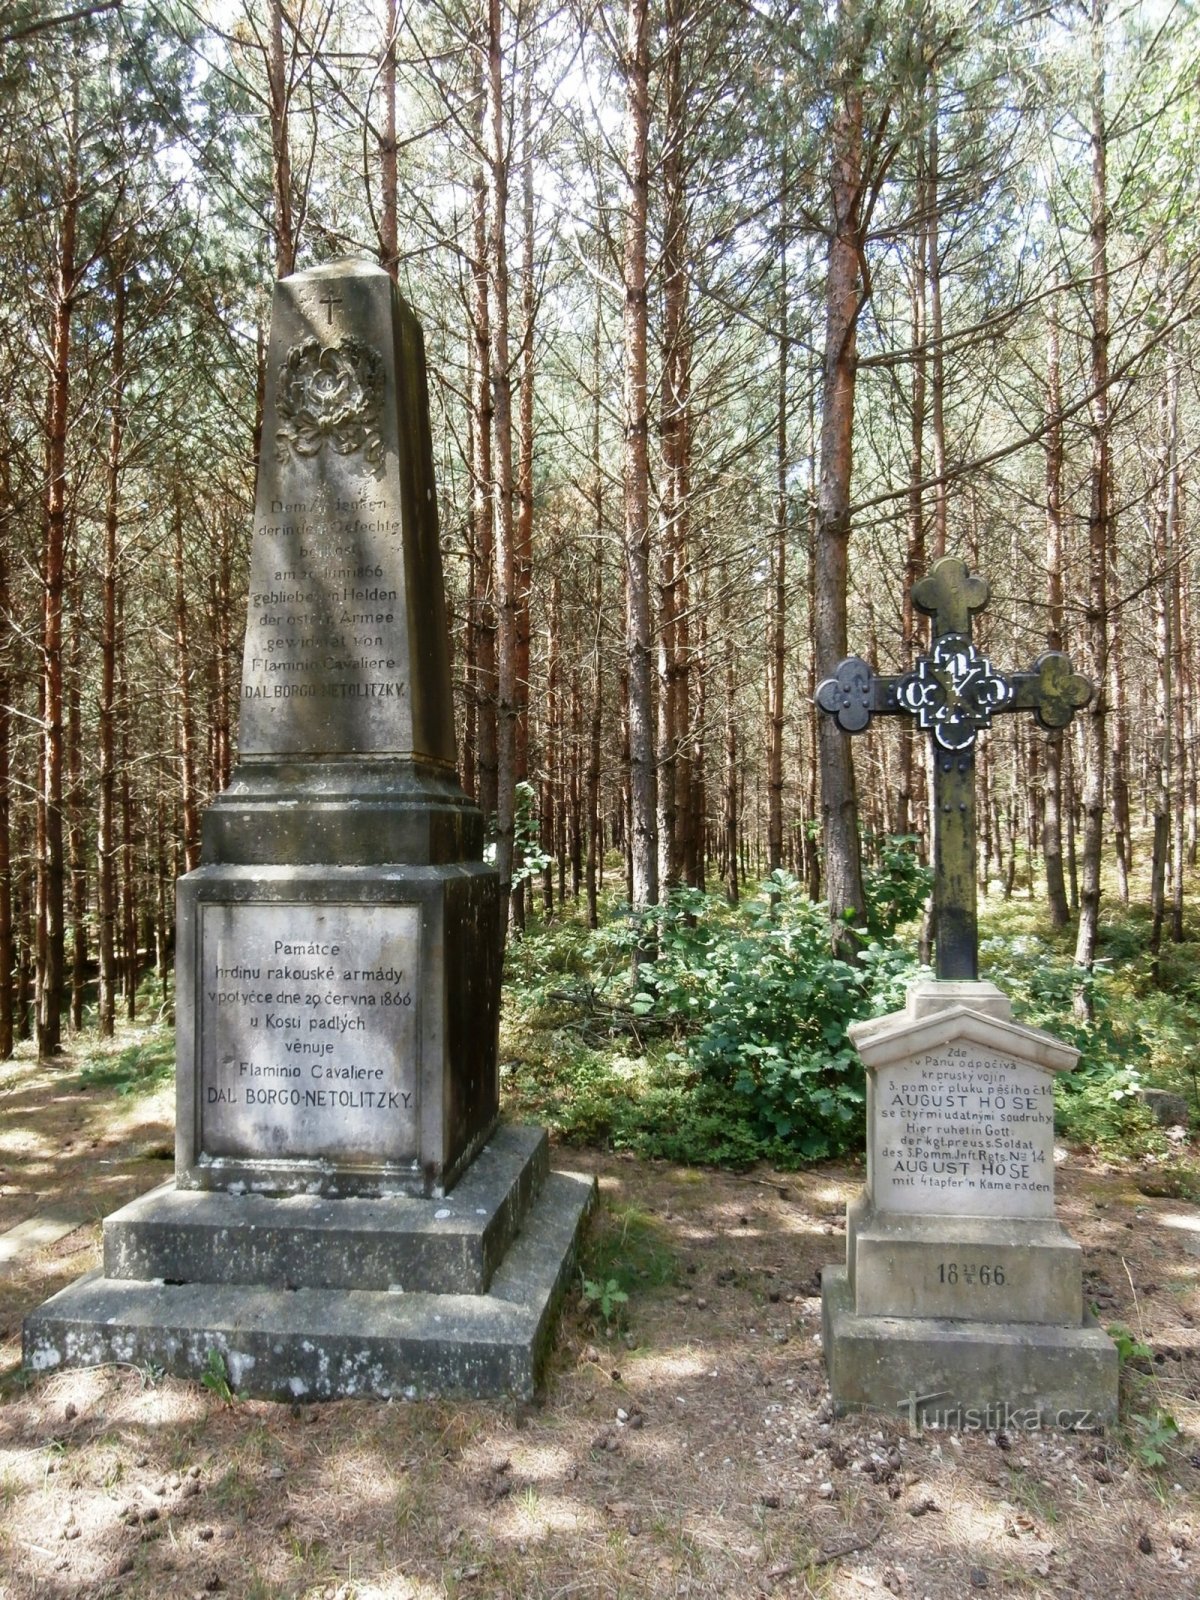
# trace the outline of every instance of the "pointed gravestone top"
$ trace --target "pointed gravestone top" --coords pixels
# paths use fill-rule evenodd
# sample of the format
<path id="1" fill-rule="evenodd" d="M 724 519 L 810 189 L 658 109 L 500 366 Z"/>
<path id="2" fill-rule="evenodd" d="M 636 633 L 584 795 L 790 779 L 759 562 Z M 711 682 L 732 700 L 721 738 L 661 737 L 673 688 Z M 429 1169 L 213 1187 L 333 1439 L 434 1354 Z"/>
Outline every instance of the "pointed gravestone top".
<path id="1" fill-rule="evenodd" d="M 245 642 L 239 752 L 242 763 L 313 758 L 398 758 L 453 767 L 455 747 L 423 341 L 419 324 L 385 272 L 369 262 L 347 259 L 293 275 L 275 285 L 251 565 L 249 618 Z"/>

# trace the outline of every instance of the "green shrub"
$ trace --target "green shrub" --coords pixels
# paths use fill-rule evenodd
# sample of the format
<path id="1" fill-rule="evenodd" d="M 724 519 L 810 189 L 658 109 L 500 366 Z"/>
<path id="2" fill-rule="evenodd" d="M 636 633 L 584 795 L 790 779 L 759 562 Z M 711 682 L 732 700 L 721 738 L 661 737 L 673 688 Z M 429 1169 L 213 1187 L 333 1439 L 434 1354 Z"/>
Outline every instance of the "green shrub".
<path id="1" fill-rule="evenodd" d="M 924 907 L 932 886 L 932 873 L 930 868 L 921 864 L 918 853 L 920 839 L 915 835 L 890 836 L 877 845 L 877 861 L 864 865 L 864 889 L 867 912 L 867 932 L 871 939 L 885 940 L 891 937 L 898 927 L 911 921 Z M 869 837 L 863 843 L 874 845 L 875 841 Z"/>
<path id="2" fill-rule="evenodd" d="M 666 907 L 610 926 L 603 941 L 628 957 L 635 948 L 655 947 L 658 958 L 639 967 L 639 986 L 627 999 L 634 1016 L 674 1037 L 678 1047 L 663 1058 L 658 1072 L 613 1106 L 613 1142 L 673 1159 L 741 1164 L 764 1157 L 788 1164 L 830 1155 L 862 1143 L 864 1072 L 846 1036 L 849 1022 L 897 1007 L 915 970 L 913 958 L 890 943 L 873 941 L 854 964 L 831 952 L 827 908 L 809 902 L 795 880 L 776 873 L 734 911 L 720 898 L 692 890 L 676 891 Z M 887 888 L 885 862 L 875 880 L 876 919 L 881 927 L 914 902 L 912 853 L 900 849 L 894 858 L 899 887 Z"/>

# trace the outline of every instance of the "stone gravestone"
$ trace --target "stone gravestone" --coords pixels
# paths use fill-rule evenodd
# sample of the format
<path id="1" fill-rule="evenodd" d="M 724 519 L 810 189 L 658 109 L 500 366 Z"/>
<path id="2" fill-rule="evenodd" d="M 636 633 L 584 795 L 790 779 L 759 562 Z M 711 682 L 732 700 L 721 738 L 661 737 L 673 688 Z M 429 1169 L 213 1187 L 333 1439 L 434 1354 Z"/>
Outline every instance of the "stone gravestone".
<path id="1" fill-rule="evenodd" d="M 235 1388 L 263 1397 L 531 1392 L 593 1184 L 550 1171 L 544 1130 L 498 1126 L 499 894 L 495 870 L 482 862 L 483 818 L 458 784 L 423 342 L 419 324 L 382 269 L 352 259 L 298 274 L 276 285 L 252 553 L 237 772 L 204 818 L 202 866 L 179 881 L 177 916 L 177 1127 L 175 1180 L 104 1221 L 104 1269 L 61 1292 L 26 1321 L 25 1356 L 32 1369 L 123 1360 L 196 1376 L 219 1354 Z"/>
<path id="2" fill-rule="evenodd" d="M 824 1348 L 835 1408 L 900 1410 L 914 1427 L 925 1421 L 960 1429 L 1103 1426 L 1117 1414 L 1116 1348 L 1083 1306 L 1081 1250 L 1054 1218 L 1053 1084 L 1056 1073 L 1073 1069 L 1079 1052 L 1043 1031 L 1014 1022 L 1008 997 L 977 975 L 974 808 L 974 741 L 996 712 L 1029 708 L 1049 730 L 1064 726 L 1092 689 L 1057 651 L 1042 656 L 1028 672 L 1001 675 L 971 641 L 971 616 L 986 605 L 989 587 L 956 558 L 945 557 L 913 589 L 914 605 L 932 618 L 931 649 L 902 677 L 879 677 L 858 657 L 844 662 L 817 688 L 817 704 L 848 732 L 862 731 L 873 713 L 911 713 L 932 739 L 937 980 L 914 985 L 904 1012 L 854 1025 L 849 1031 L 867 1072 L 867 1180 L 864 1193 L 848 1209 L 847 1264 L 822 1274 Z"/>

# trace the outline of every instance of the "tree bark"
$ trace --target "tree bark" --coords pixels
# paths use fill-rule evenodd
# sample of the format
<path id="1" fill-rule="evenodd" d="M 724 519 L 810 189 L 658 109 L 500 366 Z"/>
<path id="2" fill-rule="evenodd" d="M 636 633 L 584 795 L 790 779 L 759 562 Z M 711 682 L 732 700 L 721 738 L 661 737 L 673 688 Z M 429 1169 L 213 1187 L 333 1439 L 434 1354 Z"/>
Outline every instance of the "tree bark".
<path id="1" fill-rule="evenodd" d="M 189 623 L 185 579 L 182 494 L 177 471 L 173 485 L 173 509 L 175 605 L 176 689 L 177 706 L 176 741 L 180 763 L 180 787 L 183 830 L 184 870 L 190 872 L 200 865 L 199 808 L 196 790 L 194 736 L 191 696 L 191 675 Z"/>
<path id="2" fill-rule="evenodd" d="M 514 771 L 517 784 L 529 778 L 529 714 L 531 630 L 530 599 L 533 577 L 534 505 L 534 443 L 536 282 L 534 184 L 532 126 L 532 78 L 527 70 L 522 91 L 522 255 L 521 279 L 522 323 L 519 362 L 518 430 L 514 567 L 515 597 L 515 688 Z M 517 926 L 524 926 L 524 883 L 513 894 L 513 916 Z"/>
<path id="3" fill-rule="evenodd" d="M 10 773 L 12 670 L 12 647 L 16 634 L 9 621 L 12 601 L 8 575 L 8 552 L 12 518 L 12 505 L 8 457 L 6 453 L 0 461 L 2 500 L 0 504 L 0 1061 L 12 1058 L 15 1041 L 14 973 L 16 964 L 13 894 L 12 823 Z"/>
<path id="4" fill-rule="evenodd" d="M 788 192 L 789 177 L 785 138 L 780 187 L 781 196 L 779 226 L 779 327 L 776 356 L 776 449 L 775 521 L 769 590 L 767 728 L 767 871 L 772 874 L 783 869 L 783 796 L 784 774 L 787 560 L 790 457 L 788 423 L 789 383 L 788 360 L 789 355 Z"/>
<path id="5" fill-rule="evenodd" d="M 1075 955 L 1076 966 L 1092 971 L 1098 940 L 1107 750 L 1108 600 L 1110 465 L 1108 284 L 1105 79 L 1105 0 L 1092 0 L 1091 183 L 1091 267 L 1090 416 L 1091 454 L 1088 535 L 1088 589 L 1084 643 L 1088 669 L 1095 686 L 1094 700 L 1083 716 L 1085 765 L 1082 799 L 1084 819 L 1080 879 L 1080 913 Z M 1076 996 L 1076 1011 L 1091 1015 L 1090 997 L 1082 986 Z"/>
<path id="6" fill-rule="evenodd" d="M 724 759 L 723 796 L 723 837 L 722 854 L 726 897 L 729 905 L 737 905 L 739 898 L 739 806 L 735 652 L 730 613 L 729 584 L 725 562 L 722 558 L 718 579 L 721 590 L 720 612 L 724 658 Z"/>
<path id="7" fill-rule="evenodd" d="M 471 465 L 474 586 L 471 609 L 475 637 L 473 653 L 475 666 L 474 698 L 477 721 L 478 804 L 490 829 L 496 811 L 497 789 L 496 698 L 496 633 L 492 507 L 492 446 L 494 415 L 491 378 L 491 338 L 488 260 L 488 185 L 482 165 L 473 174 L 472 328 L 474 341 L 473 370 L 473 456 Z M 478 131 L 482 142 L 482 110 Z"/>
<path id="8" fill-rule="evenodd" d="M 295 271 L 297 247 L 294 218 L 289 126 L 289 106 L 290 98 L 283 35 L 283 0 L 269 0 L 267 66 L 269 119 L 272 145 L 272 172 L 276 278 L 290 276 Z"/>
<path id="9" fill-rule="evenodd" d="M 657 800 L 652 683 L 653 646 L 651 623 L 649 566 L 648 357 L 648 311 L 647 272 L 649 97 L 649 0 L 628 0 L 624 70 L 626 85 L 626 203 L 624 253 L 624 548 L 626 579 L 626 642 L 629 728 L 631 900 L 636 911 L 655 904 L 659 897 L 657 846 Z"/>
<path id="10" fill-rule="evenodd" d="M 823 396 L 817 521 L 814 623 L 817 675 L 830 675 L 847 652 L 847 596 L 855 382 L 857 366 L 856 330 L 860 304 L 863 100 L 851 68 L 839 86 L 832 132 L 832 217 L 827 266 Z M 840 949 L 857 942 L 844 934 L 844 922 L 856 928 L 865 922 L 856 785 L 850 742 L 831 717 L 819 717 L 818 729 L 826 885 L 834 942 Z"/>
<path id="11" fill-rule="evenodd" d="M 78 84 L 73 85 L 66 173 L 52 300 L 51 361 L 47 402 L 48 432 L 42 568 L 42 742 L 37 811 L 37 1048 L 40 1059 L 61 1053 L 61 1013 L 64 994 L 64 874 L 62 793 L 63 721 L 63 603 L 66 549 L 66 453 L 71 374 L 72 320 L 77 283 L 76 244 L 80 194 L 78 163 L 79 117 Z"/>
<path id="12" fill-rule="evenodd" d="M 1150 884 L 1151 948 L 1154 955 L 1156 981 L 1166 908 L 1166 879 L 1169 863 L 1180 882 L 1184 867 L 1181 844 L 1171 859 L 1173 792 L 1181 783 L 1182 774 L 1174 770 L 1173 592 L 1179 492 L 1178 455 L 1179 370 L 1173 340 L 1167 346 L 1161 413 L 1159 466 L 1162 486 L 1153 521 L 1154 536 L 1153 557 L 1156 576 L 1153 592 L 1155 652 L 1155 726 L 1150 748 L 1153 830 Z"/>
<path id="13" fill-rule="evenodd" d="M 931 346 L 930 418 L 933 473 L 934 477 L 933 560 L 946 554 L 948 535 L 948 493 L 944 401 L 944 361 L 941 283 L 942 277 L 939 232 L 939 93 L 936 72 L 931 70 L 929 78 L 929 134 L 926 190 L 929 198 L 926 229 L 927 252 L 926 271 L 929 301 L 929 338 Z"/>
<path id="14" fill-rule="evenodd" d="M 509 337 L 509 279 L 507 254 L 508 168 L 504 99 L 501 0 L 487 0 L 485 142 L 489 223 L 488 252 L 493 414 L 493 473 L 491 502 L 497 612 L 496 658 L 497 716 L 496 860 L 502 907 L 510 909 L 514 861 L 517 692 L 517 609 L 514 539 L 512 409 Z M 501 941 L 506 936 L 508 915 L 501 917 Z"/>
<path id="15" fill-rule="evenodd" d="M 125 370 L 124 347 L 126 284 L 124 271 L 113 266 L 113 338 L 110 365 L 109 436 L 106 469 L 105 517 L 100 580 L 100 673 L 97 712 L 98 777 L 97 820 L 97 905 L 99 973 L 98 1028 L 102 1038 L 112 1037 L 115 1026 L 117 983 L 117 930 L 118 896 L 116 867 L 117 665 L 120 652 L 118 603 L 119 581 L 119 493 L 123 443 Z"/>
<path id="16" fill-rule="evenodd" d="M 379 251 L 380 263 L 396 281 L 398 277 L 399 246 L 398 233 L 398 165 L 396 79 L 396 42 L 398 18 L 397 0 L 385 0 L 385 33 L 381 55 L 380 82 L 383 111 L 383 129 L 379 146 L 381 196 L 380 201 Z"/>
<path id="17" fill-rule="evenodd" d="M 82 686 L 84 671 L 84 624 L 81 585 L 76 552 L 72 549 L 68 587 L 71 597 L 71 640 L 66 692 L 66 754 L 67 776 L 66 809 L 72 945 L 70 983 L 70 1025 L 76 1035 L 82 1030 L 87 966 L 87 931 L 88 885 L 86 863 L 85 789 L 83 767 Z"/>
<path id="18" fill-rule="evenodd" d="M 1062 486 L 1063 445 L 1058 312 L 1057 299 L 1051 299 L 1047 330 L 1046 427 L 1045 442 L 1047 611 L 1047 648 L 1062 651 L 1065 647 L 1064 624 Z M 1054 928 L 1066 927 L 1070 916 L 1063 870 L 1062 812 L 1062 788 L 1063 734 L 1055 733 L 1047 739 L 1044 801 L 1043 848 L 1049 916 Z"/>

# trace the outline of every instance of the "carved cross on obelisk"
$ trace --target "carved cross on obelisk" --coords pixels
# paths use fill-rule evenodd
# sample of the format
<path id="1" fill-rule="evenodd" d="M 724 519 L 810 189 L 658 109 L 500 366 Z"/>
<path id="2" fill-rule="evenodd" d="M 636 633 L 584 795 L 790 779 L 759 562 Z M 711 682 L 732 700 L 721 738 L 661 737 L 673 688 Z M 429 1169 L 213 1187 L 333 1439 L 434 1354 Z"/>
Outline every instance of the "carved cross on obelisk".
<path id="1" fill-rule="evenodd" d="M 974 798 L 974 747 L 977 733 L 988 728 L 994 713 L 1031 709 L 1046 730 L 1063 729 L 1092 696 L 1093 684 L 1074 672 L 1068 656 L 1054 650 L 1041 655 L 1030 670 L 1001 675 L 971 641 L 971 616 L 987 606 L 990 586 L 956 557 L 941 557 L 911 591 L 914 607 L 932 618 L 930 653 L 918 657 L 911 672 L 896 676 L 875 675 L 865 660 L 851 656 L 817 687 L 815 702 L 849 734 L 866 730 L 872 714 L 911 714 L 932 739 L 934 766 L 933 813 L 934 904 L 936 916 L 937 978 L 974 980 L 978 975 Z"/>

